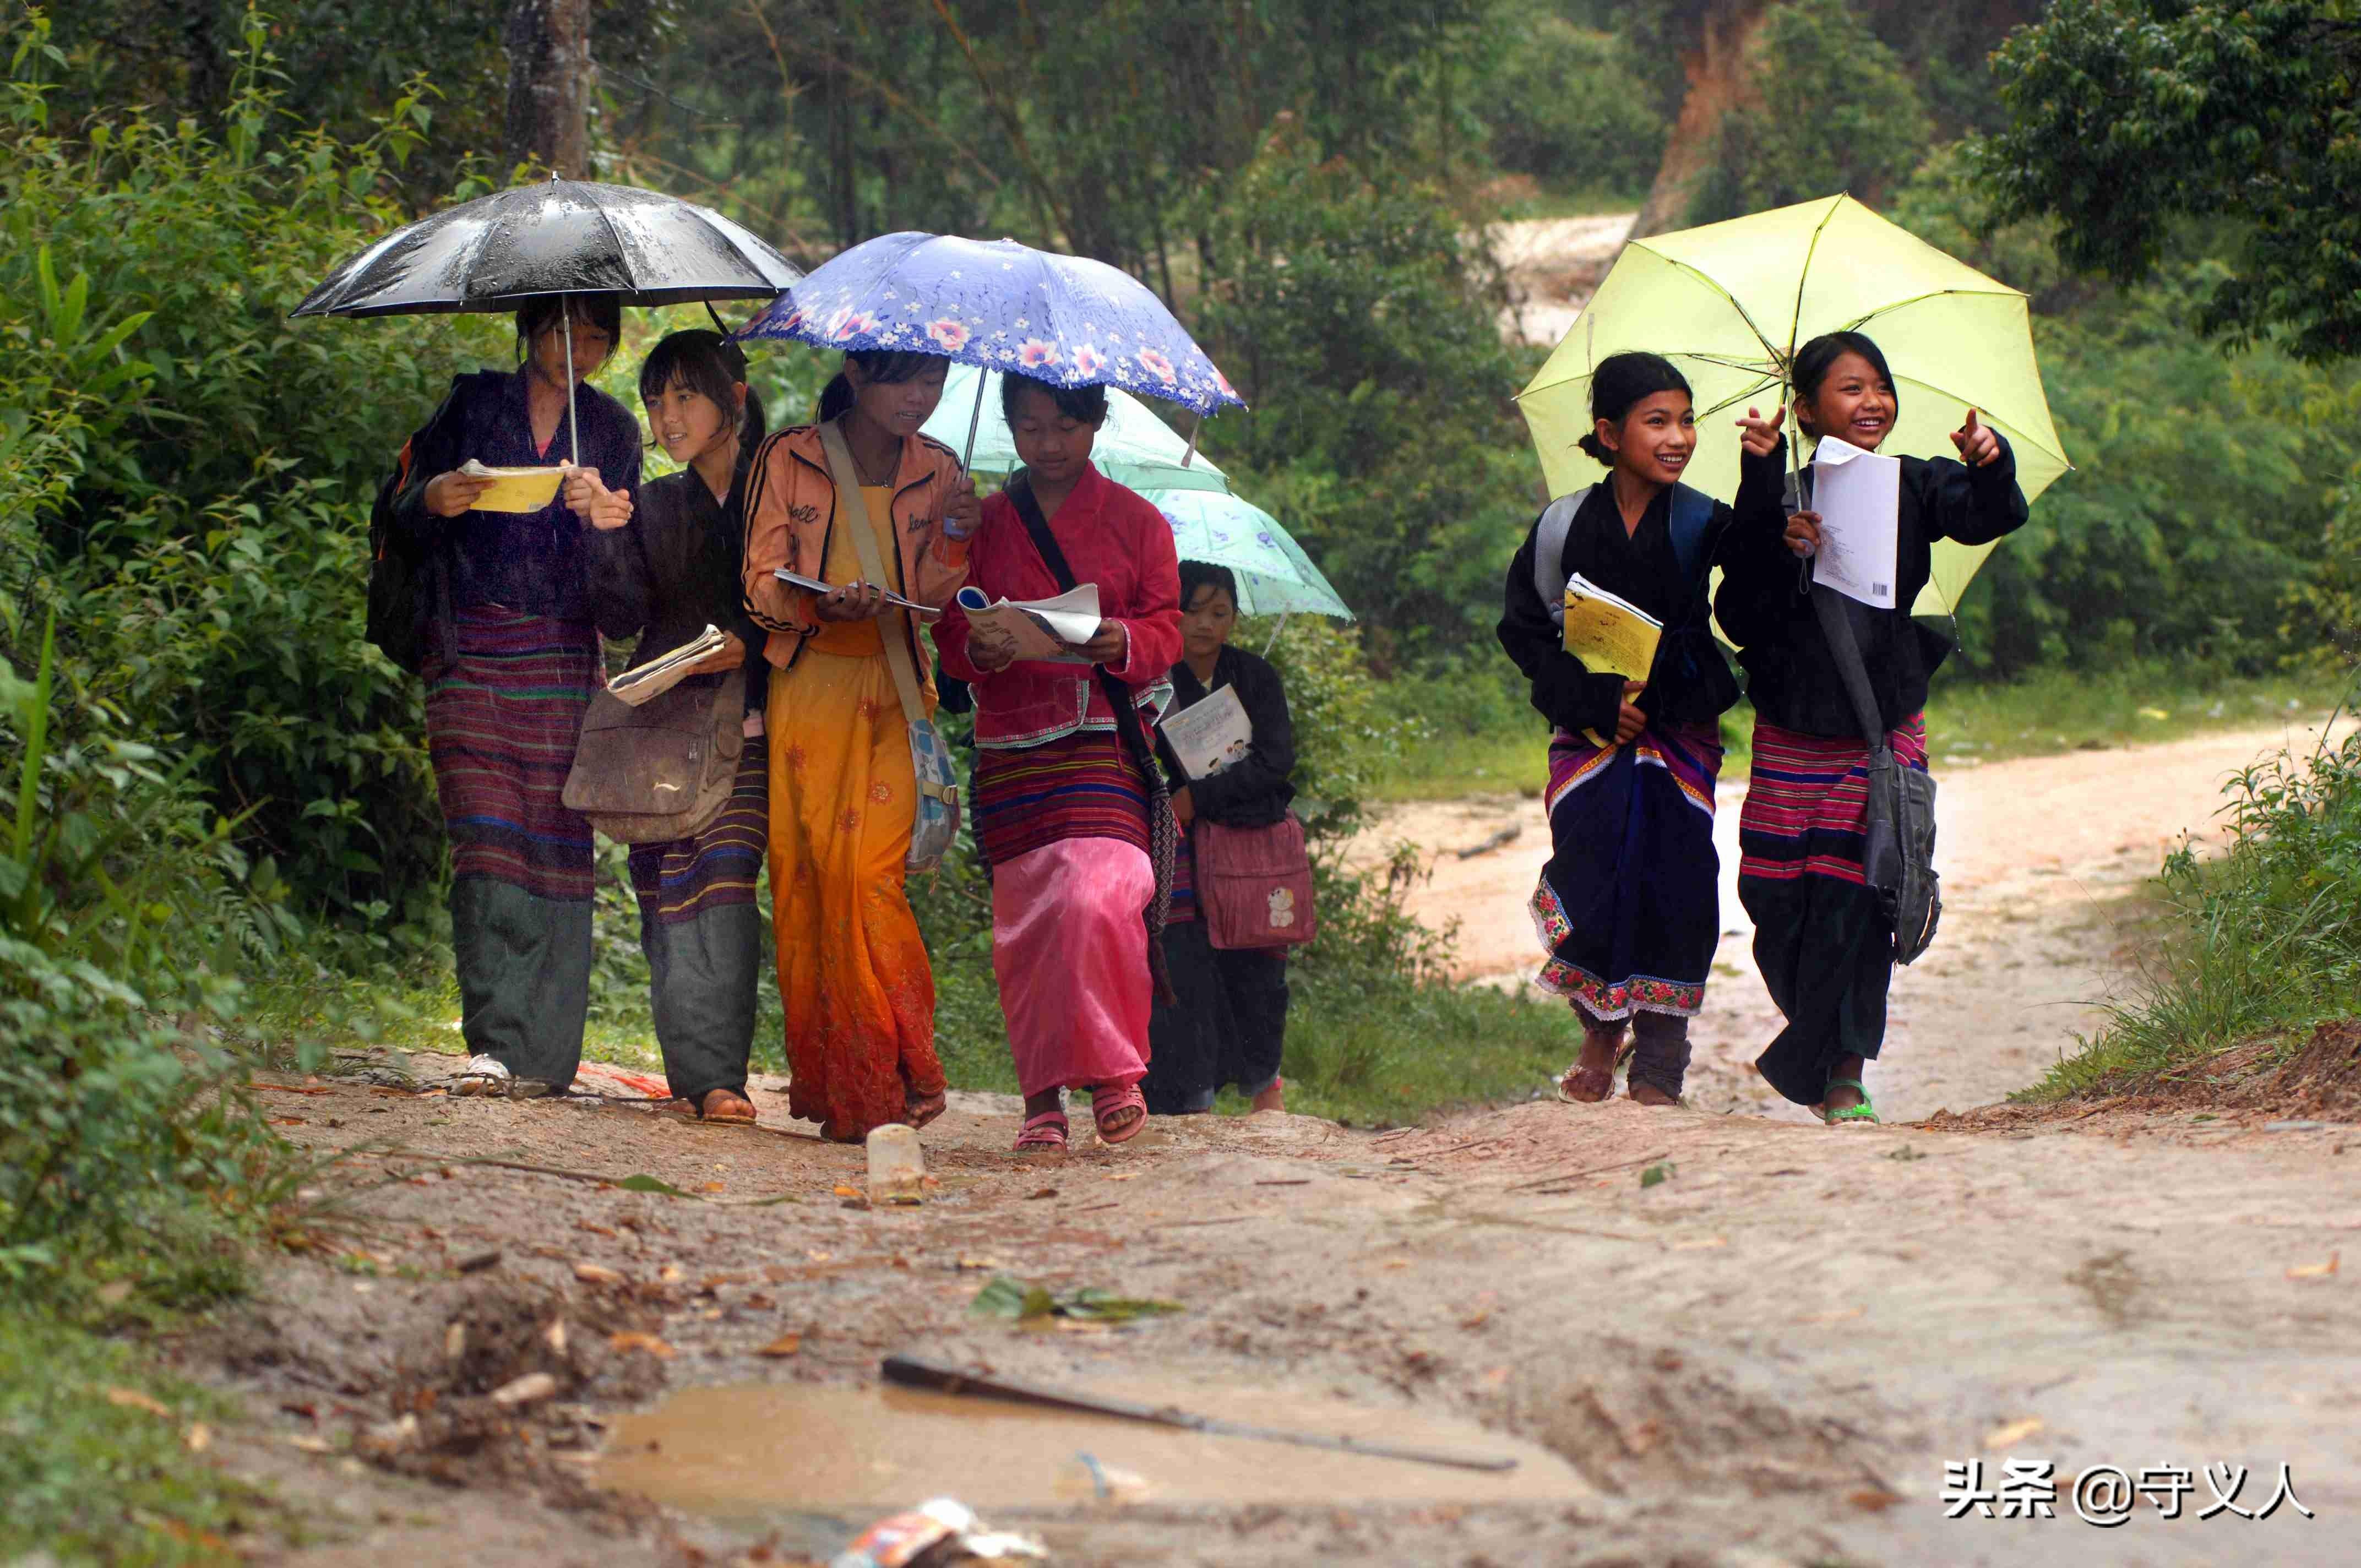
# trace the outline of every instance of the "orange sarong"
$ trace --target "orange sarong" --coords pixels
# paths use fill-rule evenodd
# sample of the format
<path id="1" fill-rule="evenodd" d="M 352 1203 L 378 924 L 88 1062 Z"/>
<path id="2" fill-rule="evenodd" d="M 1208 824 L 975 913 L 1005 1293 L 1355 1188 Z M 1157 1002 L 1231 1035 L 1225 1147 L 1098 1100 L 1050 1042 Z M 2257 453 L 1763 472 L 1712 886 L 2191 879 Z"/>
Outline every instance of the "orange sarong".
<path id="1" fill-rule="evenodd" d="M 877 621 L 824 624 L 789 670 L 774 674 L 766 707 L 771 777 L 770 847 L 779 988 L 785 1013 L 792 1115 L 825 1124 L 829 1135 L 849 1140 L 906 1117 L 908 1102 L 943 1093 L 946 1082 L 934 1045 L 935 992 L 928 955 L 904 886 L 917 790 L 906 725 L 880 633 L 900 633 L 898 610 Z M 831 540 L 828 580 L 841 583 L 860 576 L 848 540 Z"/>

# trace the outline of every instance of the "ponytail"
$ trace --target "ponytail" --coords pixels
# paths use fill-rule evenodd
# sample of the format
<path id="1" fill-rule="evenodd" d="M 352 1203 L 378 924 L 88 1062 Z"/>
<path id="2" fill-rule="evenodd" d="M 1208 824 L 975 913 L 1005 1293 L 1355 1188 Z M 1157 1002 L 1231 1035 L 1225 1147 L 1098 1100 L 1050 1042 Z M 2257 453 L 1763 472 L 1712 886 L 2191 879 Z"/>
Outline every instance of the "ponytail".
<path id="1" fill-rule="evenodd" d="M 750 384 L 745 392 L 743 415 L 740 434 L 741 453 L 752 453 L 759 446 L 767 430 L 764 411 L 758 395 Z"/>
<path id="2" fill-rule="evenodd" d="M 816 422 L 826 423 L 840 419 L 853 408 L 856 395 L 848 377 L 840 371 L 825 387 L 820 396 L 816 415 Z"/>

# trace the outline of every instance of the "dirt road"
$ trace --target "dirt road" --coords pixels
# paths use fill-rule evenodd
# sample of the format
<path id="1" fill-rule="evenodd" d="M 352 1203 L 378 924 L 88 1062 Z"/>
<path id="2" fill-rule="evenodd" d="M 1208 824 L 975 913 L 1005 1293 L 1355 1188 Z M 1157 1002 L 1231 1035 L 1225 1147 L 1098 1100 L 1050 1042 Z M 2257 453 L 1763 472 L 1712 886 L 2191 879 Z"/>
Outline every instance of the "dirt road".
<path id="1" fill-rule="evenodd" d="M 783 1098 L 763 1085 L 761 1129 L 684 1128 L 637 1106 L 461 1102 L 348 1079 L 269 1092 L 306 1143 L 366 1148 L 349 1229 L 276 1270 L 258 1305 L 181 1354 L 246 1395 L 258 1424 L 224 1451 L 293 1499 L 309 1541 L 257 1544 L 264 1559 L 310 1563 L 771 1563 L 826 1557 L 883 1497 L 952 1494 L 1048 1541 L 1061 1564 L 1856 1564 L 2351 1563 L 2361 1507 L 2361 1294 L 2340 1253 L 2361 1250 L 2361 1126 L 2139 1107 L 1837 1130 L 1756 1113 L 1741 1080 L 1746 981 L 1727 976 L 1712 1004 L 1730 1023 L 1686 1110 L 1529 1103 L 1379 1135 L 1293 1116 L 1158 1122 L 1132 1146 L 1030 1166 L 1010 1157 L 1014 1102 L 967 1095 L 925 1137 L 939 1189 L 923 1208 L 873 1212 L 849 1197 L 862 1157 L 769 1123 Z M 1946 775 L 1947 952 L 1908 974 L 1880 1101 L 1906 1114 L 1993 1099 L 2060 1046 L 2108 966 L 2106 935 L 2087 912 L 2151 868 L 2163 838 L 2203 821 L 2219 773 L 2252 755 L 2255 737 L 1960 771 Z M 1275 1444 L 1215 1459 L 1122 1425 L 987 1424 L 864 1393 L 892 1350 L 1222 1410 L 1520 1458 L 1496 1491 L 1431 1465 L 1313 1473 Z M 981 1283 L 1004 1268 L 1060 1291 L 1094 1285 L 1185 1309 L 1132 1324 L 1027 1328 L 970 1315 Z M 1946 1464 L 1974 1464 L 1996 1495 L 2008 1463 L 2051 1465 L 2054 1517 L 1948 1518 Z M 2143 1502 L 2115 1529 L 2077 1519 L 2072 1479 L 2185 1466 L 2194 1491 L 2177 1519 Z M 1529 884 L 1540 839 L 1532 828 L 1477 883 L 1435 885 L 1473 916 Z M 433 1088 L 450 1058 L 390 1054 L 342 1065 Z M 555 1374 L 547 1398 L 496 1408 L 485 1395 L 533 1370 Z M 2204 1465 L 2250 1514 L 2289 1477 L 2295 1497 L 2257 1520 L 2215 1508 Z M 653 1492 L 668 1508 L 616 1505 L 601 1482 Z M 1487 818 L 1441 819 L 1451 843 L 1480 840 Z M 2015 1507 L 2038 1517 L 2039 1482 L 2014 1487 Z"/>

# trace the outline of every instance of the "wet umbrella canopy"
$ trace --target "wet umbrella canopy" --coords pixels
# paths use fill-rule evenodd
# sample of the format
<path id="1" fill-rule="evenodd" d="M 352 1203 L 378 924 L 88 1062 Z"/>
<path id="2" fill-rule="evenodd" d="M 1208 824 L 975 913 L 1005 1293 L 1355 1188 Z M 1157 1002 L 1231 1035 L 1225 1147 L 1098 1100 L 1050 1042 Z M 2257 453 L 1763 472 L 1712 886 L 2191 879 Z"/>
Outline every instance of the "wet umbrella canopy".
<path id="1" fill-rule="evenodd" d="M 444 211 L 398 230 L 343 263 L 296 308 L 296 317 L 507 311 L 535 296 L 584 292 L 616 294 L 627 305 L 650 306 L 704 301 L 774 298 L 801 278 L 801 272 L 764 241 L 716 212 L 667 195 L 629 187 L 555 180 L 494 193 Z"/>
<path id="2" fill-rule="evenodd" d="M 582 293 L 610 294 L 636 307 L 777 296 L 803 274 L 768 244 L 716 212 L 667 195 L 629 187 L 554 179 L 545 183 L 520 186 L 453 207 L 396 231 L 340 265 L 291 313 L 296 316 L 355 316 L 510 311 L 532 298 Z M 568 444 L 577 463 L 579 455 L 573 403 L 572 338 L 566 335 Z"/>

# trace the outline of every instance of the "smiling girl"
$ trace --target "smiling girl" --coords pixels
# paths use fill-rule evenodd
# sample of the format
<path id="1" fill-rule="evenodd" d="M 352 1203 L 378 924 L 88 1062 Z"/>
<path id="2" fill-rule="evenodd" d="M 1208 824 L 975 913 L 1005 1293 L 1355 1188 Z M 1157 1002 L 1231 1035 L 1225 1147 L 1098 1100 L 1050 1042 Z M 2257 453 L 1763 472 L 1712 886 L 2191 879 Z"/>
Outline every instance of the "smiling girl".
<path id="1" fill-rule="evenodd" d="M 1807 562 L 1821 543 L 1816 512 L 1785 505 L 1784 410 L 1742 419 L 1741 486 L 1716 612 L 1750 676 L 1748 695 L 1756 711 L 1752 779 L 1741 820 L 1739 895 L 1755 927 L 1754 954 L 1766 986 L 1787 1025 L 1756 1060 L 1757 1070 L 1786 1099 L 1810 1107 L 1830 1124 L 1877 1121 L 1861 1074 L 1881 1049 L 1894 958 L 1894 933 L 1862 872 L 1868 749 L 1811 595 L 1830 595 L 1849 622 L 1896 762 L 1924 771 L 1927 763 L 1923 711 L 1931 675 L 1953 644 L 1908 613 L 1929 576 L 1933 541 L 1988 543 L 2023 525 L 2028 515 L 2008 445 L 1970 409 L 1951 439 L 1960 459 L 1901 457 L 1894 609 L 1881 609 L 1811 585 Z M 1876 452 L 1892 433 L 1901 407 L 1894 378 L 1875 342 L 1855 331 L 1816 337 L 1797 351 L 1792 371 L 1798 432 Z"/>
<path id="2" fill-rule="evenodd" d="M 1531 902 L 1537 932 L 1549 956 L 1536 983 L 1569 1000 L 1584 1032 L 1580 1057 L 1558 1082 L 1559 1099 L 1585 1102 L 1608 1099 L 1627 1022 L 1635 1036 L 1628 1093 L 1645 1105 L 1677 1103 L 1689 1058 L 1687 1021 L 1699 1011 L 1719 931 L 1712 801 L 1721 754 L 1718 717 L 1737 700 L 1737 686 L 1708 630 L 1708 578 L 1731 520 L 1730 509 L 1678 483 L 1697 445 L 1690 388 L 1673 364 L 1653 354 L 1621 353 L 1598 362 L 1591 385 L 1594 427 L 1579 444 L 1611 472 L 1592 488 L 1552 502 L 1510 566 L 1499 639 L 1531 683 L 1531 703 L 1552 725 L 1547 806 L 1554 848 Z M 1590 670 L 1562 644 L 1563 588 L 1576 573 L 1662 621 L 1664 630 L 1646 681 Z"/>
<path id="3" fill-rule="evenodd" d="M 918 433 L 940 399 L 949 362 L 923 352 L 866 351 L 851 354 L 821 399 L 818 423 L 785 430 L 764 443 L 751 478 L 741 580 L 752 617 L 767 630 L 771 862 L 779 988 L 785 1011 L 792 1115 L 820 1123 L 825 1138 L 853 1143 L 888 1122 L 923 1126 L 944 1110 L 946 1085 L 934 1041 L 935 992 L 928 955 L 906 893 L 906 865 L 918 804 L 907 720 L 903 711 L 884 639 L 903 639 L 910 650 L 920 701 L 931 714 L 935 700 L 930 666 L 907 611 L 886 603 L 887 591 L 932 608 L 946 604 L 963 580 L 978 502 L 954 453 Z M 820 426 L 831 422 L 842 435 L 862 494 L 839 493 Z M 863 582 L 854 530 L 873 529 L 888 583 Z M 780 567 L 832 586 L 823 594 L 792 587 L 774 576 Z"/>
<path id="4" fill-rule="evenodd" d="M 754 897 L 765 844 L 768 790 L 762 714 L 768 664 L 748 653 L 763 638 L 741 607 L 739 564 L 747 466 L 763 433 L 763 411 L 747 386 L 744 355 L 715 331 L 673 333 L 650 350 L 639 379 L 652 433 L 680 470 L 625 495 L 586 470 L 568 481 L 567 504 L 591 525 L 591 590 L 609 636 L 639 635 L 633 663 L 643 663 L 698 637 L 708 625 L 723 630 L 726 643 L 681 685 L 706 692 L 697 704 L 707 710 L 725 682 L 741 692 L 747 738 L 729 803 L 714 823 L 690 839 L 633 847 L 628 860 L 651 976 L 653 1024 L 675 1107 L 709 1122 L 745 1124 L 756 1115 L 745 1091 L 761 956 L 761 921 Z"/>

